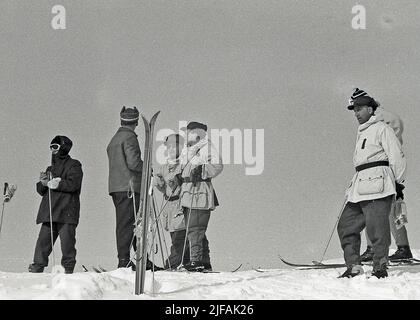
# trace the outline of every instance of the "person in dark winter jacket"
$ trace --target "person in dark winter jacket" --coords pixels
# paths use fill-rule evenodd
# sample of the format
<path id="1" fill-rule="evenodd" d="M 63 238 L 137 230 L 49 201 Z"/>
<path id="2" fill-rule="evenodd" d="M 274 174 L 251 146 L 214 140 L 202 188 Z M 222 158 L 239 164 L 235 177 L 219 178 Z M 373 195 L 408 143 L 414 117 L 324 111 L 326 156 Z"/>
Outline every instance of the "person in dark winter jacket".
<path id="1" fill-rule="evenodd" d="M 83 175 L 81 163 L 77 160 L 71 158 L 69 154 L 73 144 L 71 140 L 65 136 L 56 136 L 51 142 L 50 147 L 52 154 L 52 164 L 47 168 L 45 172 L 41 172 L 40 179 L 36 186 L 37 191 L 42 197 L 36 221 L 41 227 L 36 245 L 33 263 L 29 267 L 29 271 L 34 273 L 43 272 L 44 268 L 48 265 L 48 258 L 52 250 L 51 237 L 51 227 L 52 229 L 54 242 L 60 236 L 62 255 L 61 265 L 65 268 L 65 273 L 72 273 L 76 262 L 76 228 L 79 222 L 80 208 L 80 195 Z M 50 205 L 51 206 L 52 224 L 50 218 Z"/>
<path id="2" fill-rule="evenodd" d="M 107 152 L 109 163 L 109 193 L 112 198 L 116 211 L 116 236 L 118 260 L 118 267 L 134 267 L 130 259 L 130 250 L 132 244 L 134 249 L 136 249 L 136 241 L 133 233 L 134 229 L 135 215 L 139 208 L 140 188 L 143 162 L 141 158 L 141 152 L 135 129 L 137 127 L 139 118 L 139 112 L 136 107 L 130 108 L 123 107 L 120 113 L 121 126 L 112 138 L 107 147 Z M 134 210 L 133 196 L 136 201 Z M 133 198 L 127 197 L 130 192 Z"/>
<path id="3" fill-rule="evenodd" d="M 135 211 L 137 213 L 139 209 L 140 192 L 143 162 L 141 158 L 141 152 L 135 129 L 138 125 L 139 116 L 139 112 L 136 107 L 130 108 L 123 107 L 120 113 L 120 118 L 121 126 L 112 138 L 107 147 L 107 152 L 109 163 L 109 193 L 112 198 L 116 211 L 116 235 L 118 262 L 118 268 L 124 267 L 130 267 L 135 271 L 135 265 L 130 259 L 130 251 L 131 245 L 136 251 L 136 238 L 134 235 Z M 152 268 L 152 262 L 148 260 L 146 266 L 147 270 Z M 160 270 L 160 267 L 154 266 L 154 270 Z"/>

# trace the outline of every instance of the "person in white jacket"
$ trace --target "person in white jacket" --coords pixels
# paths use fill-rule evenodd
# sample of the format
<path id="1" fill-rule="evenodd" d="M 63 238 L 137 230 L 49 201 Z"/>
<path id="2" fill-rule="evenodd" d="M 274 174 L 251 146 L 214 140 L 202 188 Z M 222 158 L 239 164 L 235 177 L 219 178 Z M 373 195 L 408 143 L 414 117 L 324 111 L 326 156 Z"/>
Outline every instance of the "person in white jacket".
<path id="1" fill-rule="evenodd" d="M 346 202 L 338 224 L 337 229 L 347 268 L 341 277 L 353 277 L 363 273 L 360 254 L 361 238 L 360 233 L 366 227 L 374 251 L 372 275 L 378 278 L 388 277 L 387 268 L 389 248 L 391 241 L 389 218 L 397 190 L 403 182 L 406 169 L 406 160 L 399 141 L 392 128 L 383 121 L 383 116 L 374 114 L 378 106 L 372 97 L 362 96 L 355 99 L 348 109 L 353 110 L 360 125 L 358 131 L 353 159 L 353 163 L 356 171 L 346 192 Z"/>
<path id="2" fill-rule="evenodd" d="M 411 252 L 406 228 L 403 224 L 398 230 L 394 221 L 395 217 L 391 214 L 389 219 L 390 223 L 391 233 L 397 247 L 397 251 L 388 258 L 392 261 L 405 259 L 409 259 L 413 257 Z M 399 116 L 381 107 L 377 101 L 378 107 L 374 114 L 377 116 L 383 115 L 383 121 L 392 128 L 401 144 L 403 144 L 403 140 L 402 136 L 404 129 L 403 121 Z M 363 262 L 372 261 L 373 257 L 373 250 L 372 243 L 369 238 L 365 228 L 365 235 L 367 244 L 367 248 L 361 256 L 361 261 Z M 350 99 L 350 104 L 355 98 L 363 96 L 369 96 L 367 92 L 358 88 L 355 88 Z M 404 196 L 401 191 L 400 197 L 404 200 Z"/>
<path id="3" fill-rule="evenodd" d="M 186 223 L 187 237 L 190 244 L 190 263 L 184 267 L 189 271 L 198 272 L 212 269 L 210 258 L 209 244 L 206 233 L 211 213 L 219 204 L 213 185 L 212 180 L 218 176 L 223 170 L 223 163 L 216 149 L 208 137 L 207 130 L 207 125 L 197 122 L 188 122 L 186 138 L 187 143 L 180 157 L 182 168 L 182 172 L 179 177 L 182 182 L 180 194 L 180 205 L 182 206 L 184 214 L 184 219 Z"/>

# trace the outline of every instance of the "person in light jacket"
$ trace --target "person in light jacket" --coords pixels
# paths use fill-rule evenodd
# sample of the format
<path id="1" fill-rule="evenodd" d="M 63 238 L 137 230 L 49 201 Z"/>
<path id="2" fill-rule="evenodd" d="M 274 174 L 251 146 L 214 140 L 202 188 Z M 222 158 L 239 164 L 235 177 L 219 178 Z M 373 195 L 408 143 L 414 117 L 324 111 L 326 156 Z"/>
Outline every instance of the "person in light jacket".
<path id="1" fill-rule="evenodd" d="M 359 123 L 356 144 L 353 159 L 356 172 L 346 192 L 346 203 L 338 223 L 337 229 L 347 269 L 340 277 L 353 277 L 364 273 L 361 263 L 360 251 L 361 239 L 360 233 L 366 226 L 368 235 L 372 243 L 374 253 L 373 258 L 373 268 L 372 275 L 381 278 L 388 276 L 387 272 L 388 254 L 391 241 L 389 218 L 394 200 L 396 195 L 402 187 L 406 169 L 406 160 L 401 145 L 392 128 L 383 122 L 383 116 L 374 114 L 378 106 L 372 97 L 362 96 L 355 99 L 348 109 L 353 110 Z"/>
<path id="2" fill-rule="evenodd" d="M 187 126 L 187 144 L 181 155 L 182 172 L 179 177 L 182 182 L 180 194 L 180 203 L 183 208 L 187 231 L 187 237 L 190 244 L 190 263 L 184 267 L 190 271 L 196 271 L 211 270 L 209 243 L 206 234 L 211 212 L 219 205 L 217 197 L 211 180 L 218 176 L 223 171 L 223 165 L 217 151 L 208 138 L 206 125 L 198 122 L 190 122 Z"/>
<path id="3" fill-rule="evenodd" d="M 391 214 L 389 219 L 390 223 L 391 233 L 397 246 L 397 251 L 388 258 L 392 261 L 407 259 L 412 258 L 412 255 L 409 243 L 407 231 L 406 227 L 404 225 L 398 229 L 394 221 L 395 219 L 394 214 Z M 385 109 L 377 103 L 378 107 L 375 112 L 375 116 L 383 116 L 383 121 L 392 128 L 401 144 L 403 144 L 403 138 L 402 136 L 404 129 L 403 121 L 399 116 Z M 373 250 L 372 243 L 369 238 L 365 228 L 365 235 L 367 243 L 367 247 L 365 251 L 361 256 L 361 261 L 363 262 L 372 261 L 373 257 Z M 367 92 L 358 88 L 355 88 L 349 102 L 354 101 L 357 97 L 368 96 Z M 404 199 L 404 196 L 401 190 L 398 198 Z"/>
<path id="4" fill-rule="evenodd" d="M 184 143 L 184 138 L 179 134 L 171 134 L 166 137 L 164 143 L 166 147 L 167 157 L 167 163 L 158 167 L 155 174 L 155 185 L 158 190 L 163 193 L 164 203 L 162 214 L 164 221 L 164 229 L 170 232 L 171 242 L 170 254 L 165 264 L 165 268 L 175 269 L 182 264 L 184 266 L 190 263 L 189 244 L 186 240 L 186 231 L 184 215 L 180 202 L 180 197 L 181 185 L 177 176 L 181 171 L 181 165 L 179 157 Z"/>

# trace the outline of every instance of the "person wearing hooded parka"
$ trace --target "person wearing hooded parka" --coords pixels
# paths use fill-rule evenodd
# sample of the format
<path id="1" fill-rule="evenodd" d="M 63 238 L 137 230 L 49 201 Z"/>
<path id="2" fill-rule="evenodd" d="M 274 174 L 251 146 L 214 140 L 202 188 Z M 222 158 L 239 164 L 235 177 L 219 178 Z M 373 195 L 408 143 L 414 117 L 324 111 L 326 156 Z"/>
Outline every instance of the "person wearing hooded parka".
<path id="1" fill-rule="evenodd" d="M 80 197 L 83 174 L 81 163 L 77 160 L 71 158 L 69 153 L 73 145 L 72 141 L 66 136 L 57 136 L 50 142 L 50 148 L 52 155 L 51 166 L 48 166 L 45 172 L 41 172 L 39 181 L 36 185 L 36 190 L 42 198 L 36 221 L 41 227 L 35 249 L 33 262 L 29 267 L 29 271 L 36 273 L 43 272 L 48 263 L 48 258 L 52 250 L 52 240 L 54 243 L 59 235 L 60 239 L 62 254 L 61 265 L 64 267 L 65 273 L 73 273 L 76 262 L 76 228 L 79 222 L 80 210 Z M 52 228 L 53 240 L 51 237 L 51 226 Z M 50 214 L 53 218 L 51 224 Z"/>

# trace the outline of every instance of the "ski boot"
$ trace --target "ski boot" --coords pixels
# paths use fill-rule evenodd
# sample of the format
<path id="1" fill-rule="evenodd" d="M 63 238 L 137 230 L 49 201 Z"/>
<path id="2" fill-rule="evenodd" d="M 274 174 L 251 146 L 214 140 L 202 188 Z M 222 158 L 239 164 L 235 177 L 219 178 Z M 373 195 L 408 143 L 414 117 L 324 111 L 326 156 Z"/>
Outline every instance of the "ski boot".
<path id="1" fill-rule="evenodd" d="M 397 249 L 393 255 L 389 256 L 389 260 L 393 262 L 396 261 L 404 260 L 408 260 L 412 258 L 413 257 L 409 246 L 398 246 Z"/>
<path id="2" fill-rule="evenodd" d="M 208 263 L 203 263 L 203 267 L 204 267 L 203 271 L 213 271 L 212 266 L 210 262 L 206 262 Z"/>
<path id="3" fill-rule="evenodd" d="M 387 268 L 387 264 L 383 264 L 377 269 L 374 268 L 373 272 L 372 270 L 372 276 L 374 276 L 378 278 L 378 279 L 383 278 L 384 278 L 388 277 Z"/>
<path id="4" fill-rule="evenodd" d="M 64 267 L 64 273 L 67 274 L 73 274 L 74 270 L 74 266 L 70 267 Z"/>
<path id="5" fill-rule="evenodd" d="M 185 264 L 185 269 L 190 272 L 202 272 L 204 269 L 204 264 L 202 262 L 196 261 L 192 261 L 192 262 L 186 265 Z"/>
<path id="6" fill-rule="evenodd" d="M 373 260 L 373 256 L 374 254 L 372 246 L 367 246 L 366 250 L 360 257 L 362 262 L 368 262 Z"/>
<path id="7" fill-rule="evenodd" d="M 150 270 L 159 271 L 164 270 L 164 268 L 162 268 L 153 264 L 149 259 L 148 259 L 146 263 L 146 270 Z"/>
<path id="8" fill-rule="evenodd" d="M 31 273 L 43 273 L 44 269 L 44 266 L 37 264 L 33 263 L 29 265 L 28 270 Z"/>
<path id="9" fill-rule="evenodd" d="M 338 278 L 352 278 L 356 276 L 362 275 L 364 272 L 364 270 L 362 266 L 360 265 L 354 265 L 352 266 L 348 266 L 347 270 Z"/>
<path id="10" fill-rule="evenodd" d="M 133 272 L 134 271 L 136 270 L 136 267 L 134 263 L 129 259 L 119 259 L 118 265 L 117 268 L 131 268 Z"/>

